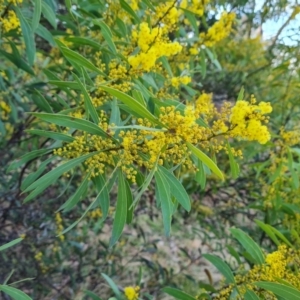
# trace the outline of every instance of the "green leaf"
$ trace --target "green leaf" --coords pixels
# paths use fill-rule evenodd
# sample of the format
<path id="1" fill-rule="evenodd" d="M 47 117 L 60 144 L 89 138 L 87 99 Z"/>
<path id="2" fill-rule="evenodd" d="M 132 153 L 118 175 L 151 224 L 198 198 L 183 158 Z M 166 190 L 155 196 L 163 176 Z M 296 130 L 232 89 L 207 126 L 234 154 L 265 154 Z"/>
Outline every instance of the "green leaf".
<path id="1" fill-rule="evenodd" d="M 251 290 L 247 290 L 244 296 L 244 299 L 247 300 L 260 300 L 260 298 Z"/>
<path id="2" fill-rule="evenodd" d="M 0 247 L 0 251 L 2 251 L 15 245 L 19 243 L 24 239 L 22 238 L 18 238 L 14 240 L 1 246 Z"/>
<path id="3" fill-rule="evenodd" d="M 111 88 L 107 86 L 101 86 L 101 90 L 102 89 L 110 94 L 114 96 L 125 104 L 139 115 L 144 118 L 148 119 L 148 120 L 153 122 L 153 123 L 161 126 L 164 127 L 164 125 L 159 122 L 157 118 L 153 115 L 141 104 L 136 100 L 130 96 L 126 94 L 115 89 Z"/>
<path id="4" fill-rule="evenodd" d="M 39 91 L 35 89 L 35 93 L 32 97 L 32 99 L 37 106 L 39 108 L 44 111 L 48 113 L 53 113 L 53 111 L 51 107 L 48 102 Z"/>
<path id="5" fill-rule="evenodd" d="M 237 101 L 244 100 L 244 87 L 241 87 L 240 91 L 237 98 Z"/>
<path id="6" fill-rule="evenodd" d="M 55 159 L 55 156 L 50 156 L 50 157 L 41 163 L 36 171 L 31 173 L 23 180 L 22 179 L 21 190 L 23 190 L 27 188 L 27 187 L 40 177 L 45 170 L 47 166 L 51 161 Z"/>
<path id="7" fill-rule="evenodd" d="M 11 297 L 16 300 L 32 300 L 32 298 L 27 295 L 23 292 L 13 287 L 5 285 L 0 285 L 0 291 L 4 291 L 3 292 Z"/>
<path id="8" fill-rule="evenodd" d="M 61 81 L 55 80 L 51 80 L 50 79 L 49 84 L 64 88 L 68 88 L 78 90 L 76 89 L 80 89 L 80 88 L 76 82 L 68 81 Z"/>
<path id="9" fill-rule="evenodd" d="M 169 287 L 165 287 L 164 289 L 163 287 L 163 292 L 167 293 L 167 294 L 176 298 L 176 299 L 183 300 L 195 300 L 195 298 L 188 294 L 178 289 Z"/>
<path id="10" fill-rule="evenodd" d="M 234 180 L 235 179 L 239 176 L 239 166 L 235 160 L 233 155 L 231 149 L 229 142 L 227 142 L 227 149 L 229 157 L 231 172 L 231 174 Z"/>
<path id="11" fill-rule="evenodd" d="M 51 46 L 55 46 L 56 44 L 51 33 L 50 33 L 48 29 L 43 26 L 44 25 L 39 24 L 36 30 L 35 29 L 35 33 L 47 41 L 48 41 Z"/>
<path id="12" fill-rule="evenodd" d="M 163 56 L 159 58 L 158 61 L 159 63 L 160 61 L 170 77 L 174 77 L 172 71 L 172 70 L 169 64 L 168 60 L 166 56 Z"/>
<path id="13" fill-rule="evenodd" d="M 20 7 L 15 6 L 15 8 L 18 18 L 19 18 L 22 32 L 25 43 L 26 48 L 26 52 L 28 60 L 29 65 L 32 66 L 34 62 L 35 57 L 36 47 L 33 33 L 30 26 L 19 8 Z"/>
<path id="14" fill-rule="evenodd" d="M 96 202 L 97 200 L 98 202 L 98 196 L 87 208 L 78 220 L 77 220 L 69 226 L 64 230 L 63 231 L 60 235 L 62 235 L 68 232 L 78 224 L 86 215 L 94 206 Z M 116 169 L 117 171 L 117 166 L 113 171 L 109 179 L 114 178 L 112 177 L 114 176 Z M 100 194 L 105 187 L 106 187 L 109 182 L 109 180 L 108 180 L 102 188 L 100 192 L 99 192 Z"/>
<path id="15" fill-rule="evenodd" d="M 117 18 L 116 21 L 116 23 L 119 29 L 120 35 L 121 36 L 126 37 L 128 34 L 127 28 L 125 23 L 119 18 Z"/>
<path id="16" fill-rule="evenodd" d="M 66 212 L 71 210 L 80 200 L 82 196 L 86 190 L 88 185 L 89 177 L 90 179 L 90 171 L 85 177 L 81 184 L 79 186 L 74 194 L 59 208 L 59 210 L 63 210 L 63 212 Z"/>
<path id="17" fill-rule="evenodd" d="M 186 9 L 183 9 L 185 15 L 192 26 L 194 30 L 194 34 L 199 35 L 199 31 L 198 27 L 197 20 L 194 13 Z"/>
<path id="18" fill-rule="evenodd" d="M 172 206 L 170 194 L 170 187 L 165 177 L 162 172 L 158 171 L 155 173 L 156 189 L 156 195 L 157 199 L 161 206 L 163 220 L 164 228 L 165 235 L 168 236 L 170 235 L 171 228 L 172 210 Z"/>
<path id="19" fill-rule="evenodd" d="M 99 117 L 97 112 L 95 108 L 87 91 L 84 86 L 81 82 L 79 78 L 73 72 L 73 77 L 74 77 L 84 96 L 85 109 L 89 112 L 94 123 L 98 125 L 99 123 Z"/>
<path id="20" fill-rule="evenodd" d="M 291 288 L 291 287 L 285 285 L 272 282 L 255 282 L 253 284 L 259 287 L 272 292 L 276 295 L 283 298 L 283 299 L 290 300 L 300 300 L 300 291 L 295 288 Z"/>
<path id="21" fill-rule="evenodd" d="M 129 181 L 125 181 L 126 187 L 127 203 L 127 212 L 126 223 L 129 224 L 132 222 L 133 216 L 133 208 L 132 204 L 133 202 L 133 198 L 129 183 L 127 182 Z"/>
<path id="22" fill-rule="evenodd" d="M 165 168 L 162 166 L 158 166 L 158 170 L 163 173 L 170 187 L 170 188 L 171 193 L 184 208 L 186 211 L 190 211 L 191 207 L 191 202 L 189 197 L 186 191 L 178 179 L 170 172 Z"/>
<path id="23" fill-rule="evenodd" d="M 94 178 L 94 182 L 97 188 L 98 194 L 96 198 L 96 202 L 100 205 L 102 213 L 102 220 L 104 221 L 107 217 L 108 216 L 110 203 L 109 192 L 104 178 L 103 175 L 99 174 Z"/>
<path id="24" fill-rule="evenodd" d="M 31 114 L 47 122 L 62 126 L 63 126 L 80 130 L 87 132 L 91 134 L 97 135 L 108 138 L 108 134 L 102 129 L 97 125 L 87 120 L 59 114 L 37 113 L 33 113 Z"/>
<path id="25" fill-rule="evenodd" d="M 43 130 L 34 129 L 32 130 L 24 130 L 27 132 L 34 135 L 37 135 L 49 138 L 56 140 L 59 140 L 67 142 L 72 142 L 76 139 L 75 138 L 69 135 L 61 133 L 56 132 L 52 132 Z"/>
<path id="26" fill-rule="evenodd" d="M 120 3 L 122 8 L 134 19 L 136 23 L 140 23 L 140 19 L 139 18 L 134 11 L 127 2 L 123 0 L 119 0 Z"/>
<path id="27" fill-rule="evenodd" d="M 119 290 L 119 289 L 112 279 L 107 275 L 103 273 L 101 273 L 101 275 L 107 282 L 112 289 L 116 297 L 120 300 L 122 300 L 123 299 Z"/>
<path id="28" fill-rule="evenodd" d="M 65 57 L 72 63 L 74 63 L 82 67 L 85 67 L 90 70 L 102 75 L 103 74 L 101 70 L 100 70 L 92 63 L 81 55 L 74 51 L 64 46 L 59 46 L 60 49 Z M 59 44 L 57 40 L 56 39 L 57 44 Z"/>
<path id="29" fill-rule="evenodd" d="M 94 155 L 95 155 L 101 152 L 99 151 L 96 152 L 87 154 L 77 158 L 72 159 L 65 163 L 57 167 L 46 174 L 44 175 L 25 189 L 24 193 L 33 190 L 32 194 L 36 196 L 36 195 L 40 193 L 57 180 L 63 173 L 67 172 Z M 30 195 L 26 197 L 24 201 L 29 201 L 29 199 L 31 199 Z"/>
<path id="30" fill-rule="evenodd" d="M 202 190 L 204 190 L 206 185 L 206 175 L 203 163 L 202 162 L 200 159 L 197 159 L 198 163 L 198 171 L 196 173 L 195 180 L 199 183 Z"/>
<path id="31" fill-rule="evenodd" d="M 40 19 L 41 15 L 42 5 L 41 0 L 35 0 L 34 3 L 35 3 L 34 8 L 34 10 L 32 22 L 32 30 L 35 32 L 39 24 Z"/>
<path id="32" fill-rule="evenodd" d="M 125 181 L 124 176 L 121 170 L 119 170 L 118 175 L 118 194 L 116 207 L 116 211 L 114 219 L 112 231 L 112 235 L 110 241 L 110 247 L 111 247 L 116 244 L 121 235 L 125 225 L 127 217 L 127 194 L 126 185 Z"/>
<path id="33" fill-rule="evenodd" d="M 110 29 L 105 22 L 96 20 L 93 20 L 93 23 L 99 25 L 101 27 L 101 31 L 104 38 L 108 45 L 108 46 L 113 53 L 116 54 L 117 54 L 117 50 L 115 45 L 112 39 L 113 37 L 112 33 L 111 33 Z"/>
<path id="34" fill-rule="evenodd" d="M 89 296 L 89 297 L 93 299 L 91 300 L 102 300 L 102 298 L 101 298 L 93 292 L 88 290 L 86 290 L 84 291 L 85 295 Z"/>
<path id="35" fill-rule="evenodd" d="M 269 225 L 264 223 L 259 220 L 255 220 L 255 223 L 267 234 L 274 243 L 278 246 L 280 245 L 280 241 L 277 238 L 275 234 L 272 229 L 272 226 Z"/>
<path id="36" fill-rule="evenodd" d="M 22 157 L 15 161 L 11 163 L 12 164 L 8 167 L 7 172 L 9 172 L 15 169 L 16 169 L 26 163 L 38 157 L 48 153 L 52 151 L 51 149 L 38 149 L 40 150 L 35 150 L 28 153 L 22 156 Z"/>
<path id="37" fill-rule="evenodd" d="M 16 47 L 16 52 L 13 52 L 13 54 L 9 53 L 6 52 L 1 49 L 0 50 L 0 54 L 10 61 L 19 68 L 23 70 L 32 75 L 35 75 L 33 70 L 21 57 L 18 51 Z M 11 44 L 12 46 L 12 43 Z"/>
<path id="38" fill-rule="evenodd" d="M 133 90 L 132 95 L 133 93 L 133 97 L 143 106 L 146 107 L 146 104 L 144 98 L 143 99 L 143 94 L 138 90 Z"/>
<path id="39" fill-rule="evenodd" d="M 51 7 L 44 1 L 42 1 L 42 12 L 44 16 L 53 27 L 53 28 L 57 29 L 56 16 L 55 10 L 54 12 Z"/>
<path id="40" fill-rule="evenodd" d="M 241 263 L 240 257 L 238 253 L 232 246 L 228 245 L 226 247 L 231 255 L 237 260 L 238 264 L 242 264 Z"/>
<path id="41" fill-rule="evenodd" d="M 294 188 L 297 189 L 299 188 L 299 175 L 295 170 L 293 166 L 293 158 L 290 148 L 288 151 L 288 166 L 292 176 L 292 183 Z"/>
<path id="42" fill-rule="evenodd" d="M 201 49 L 200 53 L 201 61 L 201 73 L 203 78 L 205 78 L 206 77 L 207 69 L 206 59 L 205 52 Z"/>
<path id="43" fill-rule="evenodd" d="M 151 181 L 156 171 L 157 161 L 156 164 L 147 176 L 140 189 L 140 190 L 134 200 L 132 206 L 136 205 L 140 198 L 142 194 L 143 194 L 150 184 Z"/>
<path id="44" fill-rule="evenodd" d="M 186 142 L 187 146 L 193 154 L 199 158 L 206 166 L 222 180 L 224 180 L 223 174 L 222 173 L 215 163 L 204 153 L 189 142 Z"/>
<path id="45" fill-rule="evenodd" d="M 220 258 L 214 255 L 206 254 L 204 254 L 203 257 L 212 263 L 220 272 L 226 279 L 226 283 L 231 284 L 231 283 L 235 283 L 235 279 L 233 274 L 231 270 L 227 264 Z"/>
<path id="46" fill-rule="evenodd" d="M 87 45 L 92 47 L 98 50 L 102 49 L 101 48 L 101 45 L 93 40 L 88 38 L 83 37 L 79 37 L 69 36 L 64 38 L 66 39 L 64 40 L 72 42 L 74 44 L 82 45 L 83 46 L 87 46 Z"/>
<path id="47" fill-rule="evenodd" d="M 276 235 L 278 237 L 285 243 L 289 246 L 289 247 L 294 248 L 294 247 L 281 232 L 275 228 L 271 226 L 272 230 Z"/>
<path id="48" fill-rule="evenodd" d="M 247 234 L 243 231 L 239 229 L 233 228 L 230 229 L 231 234 L 235 237 L 244 248 L 251 256 L 254 260 L 256 264 L 263 264 L 265 261 L 264 255 L 261 249 L 257 243 Z"/>

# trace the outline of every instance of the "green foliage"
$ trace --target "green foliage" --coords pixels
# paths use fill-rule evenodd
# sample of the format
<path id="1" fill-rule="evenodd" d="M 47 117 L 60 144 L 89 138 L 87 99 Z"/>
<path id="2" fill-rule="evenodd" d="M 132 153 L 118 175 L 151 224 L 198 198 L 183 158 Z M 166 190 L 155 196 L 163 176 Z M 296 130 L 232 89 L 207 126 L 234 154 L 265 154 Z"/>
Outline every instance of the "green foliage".
<path id="1" fill-rule="evenodd" d="M 300 172 L 299 91 L 299 40 L 295 23 L 299 18 L 299 7 L 296 1 L 266 0 L 260 9 L 254 1 L 221 1 L 79 0 L 75 1 L 37 0 L 0 0 L 0 154 L 1 158 L 0 203 L 1 242 L 0 293 L 14 299 L 116 299 L 120 300 L 155 299 L 234 299 L 299 299 L 300 283 L 300 219 L 299 176 Z M 272 40 L 255 30 L 279 20 L 284 20 Z"/>

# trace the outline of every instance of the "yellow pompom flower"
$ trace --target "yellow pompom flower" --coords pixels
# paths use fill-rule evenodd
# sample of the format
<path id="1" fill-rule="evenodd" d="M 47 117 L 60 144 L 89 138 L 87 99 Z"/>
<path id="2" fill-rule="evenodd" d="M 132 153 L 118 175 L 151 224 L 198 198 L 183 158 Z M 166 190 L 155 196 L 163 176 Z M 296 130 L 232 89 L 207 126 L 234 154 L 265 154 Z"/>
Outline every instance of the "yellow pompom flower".
<path id="1" fill-rule="evenodd" d="M 139 296 L 139 289 L 141 288 L 137 287 L 129 286 L 124 288 L 124 293 L 126 297 L 127 300 L 137 300 Z"/>

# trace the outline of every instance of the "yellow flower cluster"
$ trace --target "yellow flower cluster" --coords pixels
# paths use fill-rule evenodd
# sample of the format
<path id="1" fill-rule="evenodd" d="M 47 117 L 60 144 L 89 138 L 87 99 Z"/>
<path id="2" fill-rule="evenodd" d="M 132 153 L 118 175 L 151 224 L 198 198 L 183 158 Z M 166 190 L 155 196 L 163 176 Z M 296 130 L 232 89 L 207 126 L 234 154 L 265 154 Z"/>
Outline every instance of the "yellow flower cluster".
<path id="1" fill-rule="evenodd" d="M 179 15 L 178 11 L 176 7 L 174 7 L 175 3 L 174 1 L 167 1 L 159 4 L 156 8 L 155 17 L 155 21 L 156 23 L 160 21 L 165 25 L 163 26 L 168 28 L 168 30 L 172 30 L 172 25 L 173 27 L 176 23 L 177 25 Z"/>
<path id="2" fill-rule="evenodd" d="M 255 105 L 256 101 L 254 97 L 252 97 L 251 102 L 249 102 L 243 100 L 237 101 L 236 105 L 232 108 L 232 114 L 230 120 L 233 128 L 231 132 L 232 136 L 245 138 L 250 141 L 257 141 L 262 144 L 264 144 L 270 140 L 270 134 L 267 127 L 261 124 L 268 122 L 268 118 L 264 115 L 272 112 L 272 108 L 270 103 L 264 102 L 260 102 L 259 105 Z"/>
<path id="3" fill-rule="evenodd" d="M 278 280 L 282 279 L 286 281 L 295 287 L 295 288 L 300 289 L 300 274 L 299 270 L 300 264 L 300 251 L 289 248 L 285 245 L 279 245 L 278 250 L 266 255 L 265 264 L 261 265 L 256 265 L 251 269 L 244 275 L 236 275 L 235 278 L 237 284 L 240 292 L 244 294 L 246 292 L 246 288 L 253 290 L 256 294 L 264 299 L 277 299 L 272 293 L 262 290 L 251 284 L 258 281 L 265 281 L 278 282 Z M 218 300 L 228 300 L 234 286 L 230 285 L 221 290 L 217 296 L 213 299 Z"/>
<path id="4" fill-rule="evenodd" d="M 201 0 L 203 1 L 196 0 L 192 0 L 190 1 L 186 0 L 182 0 L 180 4 L 180 8 L 186 9 L 197 15 L 201 17 L 204 13 L 204 12 L 206 5 L 211 1 L 209 0 Z"/>
<path id="5" fill-rule="evenodd" d="M 8 119 L 8 115 L 11 111 L 11 108 L 10 107 L 5 101 L 1 100 L 0 103 L 0 117 L 2 120 L 6 120 Z"/>
<path id="6" fill-rule="evenodd" d="M 280 135 L 283 140 L 284 144 L 288 146 L 292 146 L 297 144 L 300 143 L 300 130 L 285 131 L 284 128 L 281 128 L 280 133 Z"/>
<path id="7" fill-rule="evenodd" d="M 0 1 L 0 23 L 2 31 L 5 33 L 15 29 L 18 29 L 20 26 L 20 22 L 15 13 L 13 9 L 6 9 L 12 5 L 16 5 L 22 3 L 23 0 L 12 0 L 5 3 L 5 1 L 1 0 Z"/>
<path id="8" fill-rule="evenodd" d="M 69 158 L 73 158 L 97 151 L 101 151 L 85 161 L 86 170 L 93 177 L 104 173 L 106 168 L 119 166 L 133 184 L 137 173 L 136 167 L 144 167 L 150 170 L 157 163 L 161 165 L 167 162 L 174 165 L 179 164 L 185 169 L 194 172 L 197 168 L 191 158 L 185 142 L 191 143 L 205 150 L 210 150 L 216 153 L 227 148 L 220 136 L 227 137 L 239 137 L 250 140 L 256 140 L 262 143 L 266 142 L 270 136 L 266 126 L 260 124 L 268 119 L 263 115 L 273 110 L 268 103 L 262 102 L 255 106 L 254 97 L 250 103 L 245 101 L 238 101 L 233 108 L 227 102 L 219 112 L 212 103 L 212 94 L 202 93 L 194 102 L 187 105 L 182 113 L 173 106 L 161 107 L 158 118 L 163 127 L 157 128 L 149 120 L 141 118 L 131 121 L 133 126 L 139 125 L 141 129 L 131 128 L 130 123 L 127 130 L 117 130 L 113 124 L 109 125 L 107 117 L 103 110 L 99 113 L 101 121 L 98 125 L 109 134 L 105 137 L 77 132 L 74 141 L 61 148 L 54 150 L 54 154 Z M 200 116 L 209 126 L 203 126 L 198 121 Z M 232 149 L 234 155 L 242 155 L 241 151 Z M 258 125 L 260 127 L 254 127 L 253 122 Z"/>
<path id="9" fill-rule="evenodd" d="M 140 288 L 138 286 L 134 287 L 133 286 L 129 286 L 124 288 L 124 293 L 126 297 L 127 300 L 138 300 Z"/>
<path id="10" fill-rule="evenodd" d="M 36 253 L 34 257 L 38 264 L 42 272 L 42 273 L 46 273 L 48 270 L 47 266 L 44 264 L 43 259 L 43 253 L 40 251 Z"/>
<path id="11" fill-rule="evenodd" d="M 105 63 L 98 64 L 99 69 L 103 71 L 103 73 L 107 73 L 107 76 L 97 75 L 95 82 L 96 87 L 99 86 L 95 91 L 92 96 L 92 101 L 95 107 L 97 107 L 101 105 L 105 102 L 111 98 L 102 90 L 100 85 L 105 82 L 107 86 L 114 88 L 123 92 L 127 92 L 131 90 L 133 83 L 132 79 L 136 77 L 136 74 L 132 70 L 128 70 L 126 64 L 113 59 L 109 62 L 108 67 Z M 101 53 L 97 52 L 96 54 L 99 60 Z"/>
<path id="12" fill-rule="evenodd" d="M 94 210 L 89 212 L 89 214 L 90 218 L 94 219 L 98 219 L 102 217 L 102 212 L 100 208 L 98 208 Z"/>
<path id="13" fill-rule="evenodd" d="M 171 85 L 177 88 L 181 85 L 179 84 L 184 84 L 186 85 L 191 82 L 191 77 L 187 76 L 183 76 L 179 77 L 175 77 L 171 78 Z"/>
<path id="14" fill-rule="evenodd" d="M 221 16 L 220 20 L 217 21 L 213 26 L 209 28 L 207 33 L 200 33 L 200 38 L 205 46 L 210 47 L 214 46 L 217 43 L 227 37 L 230 33 L 232 29 L 233 22 L 235 18 L 235 14 L 234 13 L 230 13 L 224 12 Z"/>
<path id="15" fill-rule="evenodd" d="M 139 27 L 139 31 L 133 31 L 132 36 L 133 40 L 136 40 L 139 47 L 140 51 L 137 55 L 133 55 L 129 56 L 128 60 L 130 64 L 133 69 L 141 69 L 145 71 L 150 71 L 155 65 L 157 59 L 163 56 L 169 57 L 178 53 L 182 50 L 182 46 L 177 42 L 170 42 L 168 38 L 168 32 L 165 28 L 155 27 L 150 30 L 148 23 L 142 22 Z"/>
<path id="16" fill-rule="evenodd" d="M 56 213 L 55 215 L 55 219 L 56 227 L 57 227 L 56 232 L 57 234 L 61 234 L 61 233 L 63 230 L 62 219 L 60 213 Z M 65 239 L 65 236 L 63 235 L 59 235 L 59 239 L 62 241 L 66 240 Z"/>

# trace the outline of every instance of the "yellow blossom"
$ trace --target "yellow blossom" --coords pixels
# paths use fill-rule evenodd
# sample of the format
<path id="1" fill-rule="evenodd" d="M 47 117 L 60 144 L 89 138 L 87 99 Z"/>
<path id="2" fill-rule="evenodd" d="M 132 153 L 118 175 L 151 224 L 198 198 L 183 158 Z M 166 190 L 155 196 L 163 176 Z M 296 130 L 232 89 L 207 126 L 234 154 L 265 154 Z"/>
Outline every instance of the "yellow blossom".
<path id="1" fill-rule="evenodd" d="M 138 287 L 129 286 L 124 288 L 124 293 L 126 297 L 127 300 L 137 300 L 139 296 L 139 287 Z"/>

